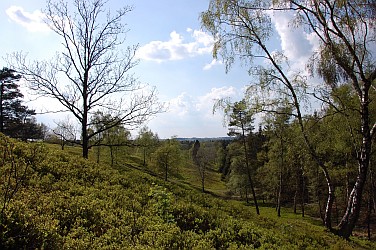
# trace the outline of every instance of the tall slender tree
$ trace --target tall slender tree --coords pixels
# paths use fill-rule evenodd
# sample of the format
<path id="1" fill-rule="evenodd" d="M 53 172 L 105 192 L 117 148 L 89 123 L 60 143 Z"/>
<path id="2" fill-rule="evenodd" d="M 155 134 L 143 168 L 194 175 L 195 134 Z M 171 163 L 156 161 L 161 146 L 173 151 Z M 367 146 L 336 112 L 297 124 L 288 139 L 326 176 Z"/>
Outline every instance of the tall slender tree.
<path id="1" fill-rule="evenodd" d="M 201 181 L 201 186 L 202 192 L 205 192 L 205 186 L 207 174 L 209 168 L 214 166 L 216 161 L 217 153 L 217 146 L 215 143 L 211 142 L 205 142 L 201 143 L 197 140 L 196 140 L 192 148 L 192 159 L 195 166 L 197 167 Z"/>
<path id="2" fill-rule="evenodd" d="M 257 214 L 260 214 L 253 180 L 252 175 L 253 175 L 250 163 L 249 154 L 249 150 L 247 142 L 247 136 L 252 133 L 253 128 L 254 114 L 248 107 L 247 103 L 244 99 L 238 102 L 232 103 L 227 100 L 221 99 L 223 100 L 218 100 L 214 106 L 214 110 L 220 108 L 225 112 L 225 119 L 228 119 L 228 124 L 229 130 L 228 135 L 238 137 L 242 144 L 244 152 L 245 165 L 248 179 L 248 184 L 251 190 Z"/>
<path id="3" fill-rule="evenodd" d="M 268 148 L 268 156 L 269 161 L 268 164 L 273 164 L 277 165 L 278 173 L 278 181 L 277 204 L 277 214 L 280 218 L 281 214 L 281 209 L 282 197 L 284 182 L 284 178 L 287 166 L 287 148 L 289 139 L 289 135 L 288 128 L 290 120 L 290 116 L 289 115 L 291 112 L 288 107 L 281 107 L 278 111 L 279 114 L 286 114 L 284 115 L 270 114 L 264 118 L 269 125 L 268 127 L 271 133 L 269 137 Z"/>
<path id="4" fill-rule="evenodd" d="M 360 146 L 357 150 L 358 172 L 355 182 L 348 199 L 347 209 L 338 226 L 338 234 L 346 238 L 350 236 L 359 217 L 361 207 L 363 191 L 367 178 L 370 161 L 372 144 L 376 131 L 376 121 L 371 119 L 370 108 L 371 101 L 370 96 L 375 91 L 376 69 L 374 50 L 371 49 L 375 42 L 376 36 L 375 28 L 376 22 L 375 13 L 376 5 L 374 1 L 364 0 L 356 0 L 354 1 L 288 1 L 291 5 L 298 13 L 301 18 L 303 24 L 309 27 L 317 36 L 321 43 L 320 52 L 312 56 L 312 69 L 316 71 L 325 81 L 329 86 L 333 88 L 349 80 L 358 98 L 358 110 L 360 114 L 360 126 L 358 129 L 360 136 Z"/>

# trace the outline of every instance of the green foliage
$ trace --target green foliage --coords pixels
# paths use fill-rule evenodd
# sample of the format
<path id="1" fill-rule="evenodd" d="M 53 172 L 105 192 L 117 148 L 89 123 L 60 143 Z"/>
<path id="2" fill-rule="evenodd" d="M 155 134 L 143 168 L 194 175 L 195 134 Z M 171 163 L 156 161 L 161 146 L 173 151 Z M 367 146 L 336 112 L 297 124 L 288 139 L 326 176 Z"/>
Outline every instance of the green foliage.
<path id="1" fill-rule="evenodd" d="M 136 139 L 135 142 L 142 151 L 143 165 L 146 166 L 151 157 L 151 155 L 156 149 L 159 143 L 159 139 L 157 134 L 155 134 L 150 130 L 146 127 L 144 127 L 139 131 L 139 135 Z"/>
<path id="2" fill-rule="evenodd" d="M 273 209 L 262 208 L 263 217 L 255 215 L 252 208 L 236 201 L 218 199 L 185 186 L 163 181 L 137 170 L 122 169 L 116 170 L 70 154 L 65 151 L 49 149 L 41 144 L 26 144 L 0 136 L 1 154 L 0 161 L 2 197 L 7 183 L 5 177 L 12 161 L 18 164 L 19 170 L 27 170 L 21 181 L 21 185 L 6 205 L 0 223 L 0 249 L 251 249 L 255 248 L 266 249 L 323 249 L 332 247 L 353 249 L 358 247 L 355 243 L 347 242 L 328 233 L 322 227 L 313 225 L 309 220 L 303 220 L 294 216 L 277 218 L 269 215 L 274 214 Z M 12 154 L 5 154 L 6 148 L 11 149 Z M 12 184 L 18 180 L 14 179 Z"/>
<path id="3" fill-rule="evenodd" d="M 169 139 L 162 142 L 161 146 L 154 152 L 153 157 L 153 163 L 155 171 L 159 174 L 163 175 L 166 181 L 168 180 L 168 174 L 172 174 L 176 176 L 178 175 L 178 171 L 181 165 L 182 161 L 182 153 L 180 147 L 180 143 L 175 139 Z"/>
<path id="4" fill-rule="evenodd" d="M 237 60 L 245 63 L 250 74 L 257 77 L 255 81 L 251 82 L 246 92 L 246 97 L 253 103 L 252 107 L 259 112 L 281 114 L 278 108 L 282 105 L 290 105 L 290 112 L 297 120 L 309 153 L 324 174 L 327 187 L 327 201 L 324 224 L 331 230 L 332 226 L 331 215 L 334 202 L 337 206 L 334 194 L 337 185 L 347 185 L 348 192 L 342 219 L 338 223 L 338 234 L 348 238 L 354 229 L 362 209 L 361 201 L 364 197 L 364 188 L 367 183 L 375 131 L 375 119 L 372 114 L 372 98 L 375 93 L 376 70 L 373 50 L 371 50 L 375 36 L 373 32 L 375 24 L 375 5 L 369 1 L 274 1 L 210 0 L 208 10 L 201 14 L 201 22 L 204 29 L 214 36 L 213 57 L 221 56 L 226 65 L 226 72 Z M 282 51 L 276 51 L 269 41 L 275 33 L 270 12 L 276 13 L 290 12 L 292 25 L 312 31 L 320 43 L 318 47 L 310 56 L 310 60 L 306 65 L 313 75 L 321 77 L 323 83 L 317 85 L 301 74 L 300 70 L 291 70 L 288 56 Z M 311 121 L 303 118 L 305 100 L 310 100 L 309 91 L 321 102 L 322 106 L 327 108 L 322 115 L 324 122 L 320 124 L 320 128 L 313 135 L 310 130 Z M 340 161 L 351 163 L 356 162 L 358 170 L 346 172 L 348 182 L 336 183 L 338 170 L 344 164 Z M 350 83 L 352 93 L 352 101 L 344 97 L 341 92 L 337 92 L 338 88 Z M 330 116 L 336 120 L 335 127 L 329 129 L 325 124 Z M 281 194 L 283 165 L 281 160 L 279 194 Z M 254 60 L 261 57 L 264 60 Z M 354 126 L 354 121 L 359 124 Z M 281 149 L 281 154 L 286 150 Z"/>
<path id="5" fill-rule="evenodd" d="M 173 214 L 172 216 L 171 211 L 172 193 L 168 192 L 167 189 L 153 183 L 153 186 L 150 188 L 149 197 L 151 197 L 153 201 L 152 200 L 153 205 L 156 210 L 158 215 L 163 219 L 163 221 L 170 223 L 174 221 Z"/>
<path id="6" fill-rule="evenodd" d="M 15 70 L 4 68 L 0 70 L 0 132 L 1 132 L 11 137 L 24 140 L 31 139 L 43 139 L 45 131 L 45 126 L 41 124 L 37 124 L 34 116 L 36 110 L 28 109 L 27 106 L 22 105 L 22 101 L 23 95 L 20 91 L 18 82 L 22 75 L 16 74 Z"/>

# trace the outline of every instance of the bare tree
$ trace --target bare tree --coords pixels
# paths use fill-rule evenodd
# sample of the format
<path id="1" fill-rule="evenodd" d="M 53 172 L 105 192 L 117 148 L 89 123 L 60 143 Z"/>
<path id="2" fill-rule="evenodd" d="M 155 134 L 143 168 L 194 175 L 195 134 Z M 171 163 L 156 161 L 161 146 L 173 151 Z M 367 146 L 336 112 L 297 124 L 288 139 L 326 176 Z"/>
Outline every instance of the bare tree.
<path id="1" fill-rule="evenodd" d="M 51 131 L 53 132 L 53 133 L 59 137 L 60 137 L 61 145 L 61 149 L 64 150 L 64 148 L 67 142 L 74 143 L 76 142 L 76 138 L 77 130 L 75 125 L 70 121 L 69 117 L 66 117 L 65 120 L 61 120 L 56 123 L 57 127 Z"/>
<path id="2" fill-rule="evenodd" d="M 193 146 L 192 151 L 192 158 L 194 165 L 196 165 L 200 176 L 201 182 L 201 188 L 203 193 L 207 192 L 206 191 L 205 188 L 205 184 L 208 170 L 215 165 L 216 157 L 217 156 L 216 151 L 216 144 L 213 142 L 203 142 L 202 144 L 197 140 L 196 140 Z"/>
<path id="3" fill-rule="evenodd" d="M 123 17 L 134 9 L 129 5 L 112 13 L 105 10 L 106 0 L 75 0 L 71 3 L 60 1 L 54 1 L 48 0 L 46 10 L 46 22 L 50 27 L 62 40 L 63 49 L 54 59 L 47 61 L 39 61 L 29 62 L 23 53 L 14 53 L 7 61 L 28 80 L 31 89 L 35 90 L 37 94 L 57 99 L 64 108 L 70 112 L 77 119 L 81 126 L 81 141 L 83 158 L 87 158 L 90 146 L 89 140 L 97 134 L 121 124 L 129 127 L 138 126 L 155 114 L 162 112 L 162 106 L 157 101 L 155 88 L 148 88 L 140 83 L 130 71 L 138 64 L 135 55 L 138 46 L 124 46 L 127 32 L 126 26 L 122 21 Z M 94 131 L 89 130 L 90 125 L 90 117 L 99 110 L 105 113 L 111 113 L 112 120 L 100 127 Z"/>

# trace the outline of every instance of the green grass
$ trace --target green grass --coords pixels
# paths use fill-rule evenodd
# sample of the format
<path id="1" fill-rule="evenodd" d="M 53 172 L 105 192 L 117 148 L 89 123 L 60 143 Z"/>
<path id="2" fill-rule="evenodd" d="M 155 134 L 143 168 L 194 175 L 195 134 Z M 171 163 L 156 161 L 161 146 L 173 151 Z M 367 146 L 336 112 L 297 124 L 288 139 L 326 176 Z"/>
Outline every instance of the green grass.
<path id="1" fill-rule="evenodd" d="M 225 197 L 226 195 L 227 188 L 225 184 L 221 179 L 221 174 L 217 172 L 210 168 L 206 168 L 204 184 L 205 191 L 209 192 L 218 196 Z M 189 164 L 180 167 L 181 176 L 183 177 L 182 181 L 201 191 L 202 187 L 201 177 L 199 171 L 196 166 Z"/>

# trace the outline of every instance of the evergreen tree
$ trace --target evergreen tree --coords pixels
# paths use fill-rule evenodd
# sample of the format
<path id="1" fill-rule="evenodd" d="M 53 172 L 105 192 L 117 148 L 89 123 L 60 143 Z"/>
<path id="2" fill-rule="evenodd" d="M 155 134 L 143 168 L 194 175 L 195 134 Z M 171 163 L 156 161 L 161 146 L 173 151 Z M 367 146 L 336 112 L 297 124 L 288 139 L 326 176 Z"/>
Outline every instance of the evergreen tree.
<path id="1" fill-rule="evenodd" d="M 253 118 L 254 113 L 249 107 L 249 106 L 245 99 L 238 102 L 232 103 L 227 100 L 222 99 L 217 101 L 214 106 L 214 110 L 218 109 L 222 109 L 224 111 L 225 119 L 228 118 L 228 125 L 229 129 L 228 136 L 236 136 L 237 140 L 241 142 L 244 154 L 244 158 L 245 168 L 247 174 L 248 180 L 248 184 L 251 190 L 257 214 L 260 214 L 255 191 L 254 184 L 252 177 L 253 173 L 250 163 L 249 154 L 250 150 L 247 144 L 247 138 L 252 135 L 254 116 Z"/>
<path id="2" fill-rule="evenodd" d="M 23 95 L 20 91 L 17 82 L 22 76 L 18 74 L 14 70 L 7 68 L 0 69 L 0 131 L 8 136 L 24 140 L 31 139 L 38 139 L 43 137 L 43 126 L 37 124 L 35 118 L 32 116 L 36 115 L 35 110 L 30 109 L 26 106 L 22 105 L 22 101 Z"/>
<path id="3" fill-rule="evenodd" d="M 18 85 L 13 81 L 17 81 L 20 77 L 20 75 L 15 75 L 15 71 L 7 68 L 3 68 L 0 72 L 0 128 L 0 132 L 4 133 L 4 128 L 5 124 L 4 124 L 6 120 L 9 120 L 10 107 L 12 102 L 16 99 L 21 98 L 23 97 L 19 90 L 18 89 Z"/>

